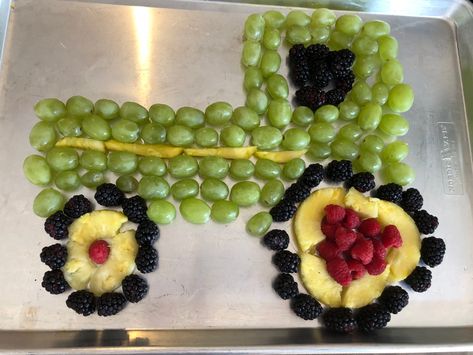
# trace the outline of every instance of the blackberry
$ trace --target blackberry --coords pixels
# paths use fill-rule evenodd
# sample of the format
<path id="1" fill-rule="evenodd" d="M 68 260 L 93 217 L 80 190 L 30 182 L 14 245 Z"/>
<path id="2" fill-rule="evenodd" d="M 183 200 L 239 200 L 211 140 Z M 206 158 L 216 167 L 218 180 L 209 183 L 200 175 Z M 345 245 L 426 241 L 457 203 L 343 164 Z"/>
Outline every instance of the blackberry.
<path id="1" fill-rule="evenodd" d="M 283 222 L 287 221 L 292 218 L 295 213 L 297 209 L 295 205 L 290 201 L 284 200 L 282 200 L 275 206 L 270 209 L 270 214 L 275 222 Z"/>
<path id="2" fill-rule="evenodd" d="M 425 267 L 417 266 L 411 274 L 404 280 L 414 291 L 419 292 L 424 292 L 430 288 L 431 284 L 432 274 L 430 270 Z"/>
<path id="3" fill-rule="evenodd" d="M 352 310 L 349 308 L 332 308 L 325 311 L 322 317 L 323 321 L 326 328 L 331 331 L 338 333 L 349 333 L 355 330 L 356 326 L 356 322 Z"/>
<path id="4" fill-rule="evenodd" d="M 326 103 L 332 105 L 337 106 L 344 101 L 346 93 L 343 90 L 336 88 L 327 92 L 325 96 L 326 98 Z"/>
<path id="5" fill-rule="evenodd" d="M 329 53 L 329 59 L 332 65 L 333 64 L 342 66 L 346 68 L 350 68 L 353 64 L 355 60 L 355 56 L 353 52 L 348 49 L 341 49 L 343 50 L 333 51 Z"/>
<path id="6" fill-rule="evenodd" d="M 74 220 L 66 215 L 61 211 L 57 211 L 46 219 L 44 226 L 45 231 L 53 238 L 57 240 L 60 240 L 68 237 L 68 227 Z"/>
<path id="7" fill-rule="evenodd" d="M 273 257 L 273 261 L 274 265 L 278 268 L 280 272 L 285 273 L 293 273 L 297 272 L 300 262 L 300 257 L 296 254 L 286 250 L 282 250 L 275 253 Z"/>
<path id="8" fill-rule="evenodd" d="M 96 201 L 102 206 L 111 207 L 120 206 L 122 203 L 125 197 L 124 193 L 115 185 L 111 183 L 105 183 L 99 186 L 98 185 L 96 192 L 94 196 Z"/>
<path id="9" fill-rule="evenodd" d="M 69 286 L 64 277 L 63 272 L 59 269 L 49 271 L 45 272 L 42 282 L 42 287 L 46 289 L 49 293 L 54 294 L 60 294 L 66 291 L 69 287 Z"/>
<path id="10" fill-rule="evenodd" d="M 391 316 L 388 310 L 381 304 L 374 303 L 363 307 L 359 309 L 356 319 L 359 329 L 364 332 L 369 332 L 380 329 L 384 328 L 388 324 L 391 319 Z"/>
<path id="11" fill-rule="evenodd" d="M 313 61 L 318 61 L 326 59 L 329 53 L 329 49 L 326 45 L 322 44 L 312 44 L 307 47 L 305 51 L 305 55 L 307 60 L 312 62 Z"/>
<path id="12" fill-rule="evenodd" d="M 289 58 L 291 65 L 305 60 L 306 56 L 306 49 L 303 44 L 296 44 L 290 48 L 289 53 Z"/>
<path id="13" fill-rule="evenodd" d="M 65 214 L 72 218 L 78 218 L 83 215 L 92 211 L 93 207 L 90 201 L 83 195 L 75 195 L 65 204 L 64 209 Z"/>
<path id="14" fill-rule="evenodd" d="M 313 320 L 317 318 L 321 314 L 323 309 L 319 302 L 309 295 L 305 294 L 299 294 L 292 299 L 291 304 L 291 308 L 297 316 L 301 317 L 305 320 Z"/>
<path id="15" fill-rule="evenodd" d="M 318 186 L 322 181 L 324 177 L 324 168 L 321 164 L 315 163 L 316 164 L 311 164 L 304 170 L 303 174 L 299 177 L 298 182 L 303 184 L 311 188 L 314 188 Z"/>
<path id="16" fill-rule="evenodd" d="M 138 225 L 135 235 L 136 240 L 139 245 L 151 245 L 159 239 L 160 235 L 160 231 L 157 225 L 153 222 L 149 220 L 145 220 Z"/>
<path id="17" fill-rule="evenodd" d="M 40 254 L 40 260 L 52 269 L 58 269 L 65 265 L 68 253 L 66 247 L 65 247 L 58 243 L 51 245 L 43 248 Z"/>
<path id="18" fill-rule="evenodd" d="M 157 250 L 153 247 L 149 245 L 145 245 L 139 247 L 135 262 L 138 270 L 143 273 L 148 273 L 152 272 L 157 269 L 158 265 L 158 254 Z"/>
<path id="19" fill-rule="evenodd" d="M 421 249 L 421 257 L 423 262 L 430 267 L 434 267 L 442 263 L 445 253 L 446 249 L 445 242 L 440 238 L 433 237 L 429 237 L 422 240 Z"/>
<path id="20" fill-rule="evenodd" d="M 385 306 L 388 311 L 393 314 L 397 314 L 407 305 L 409 301 L 409 297 L 408 293 L 404 289 L 399 286 L 390 286 L 385 288 L 378 300 L 378 302 Z"/>
<path id="21" fill-rule="evenodd" d="M 146 201 L 140 196 L 136 195 L 123 201 L 122 206 L 124 214 L 126 215 L 131 222 L 138 223 L 142 222 L 148 219 L 146 212 L 147 212 L 147 208 Z"/>
<path id="22" fill-rule="evenodd" d="M 293 66 L 292 66 L 290 71 L 291 79 L 296 86 L 301 87 L 307 84 L 310 80 L 310 70 L 309 65 L 305 62 L 300 62 Z"/>
<path id="23" fill-rule="evenodd" d="M 118 313 L 125 308 L 127 301 L 123 294 L 112 292 L 108 292 L 110 293 L 105 293 L 101 296 L 97 298 L 97 311 L 99 316 L 105 316 L 105 317 L 117 314 Z"/>
<path id="24" fill-rule="evenodd" d="M 352 163 L 347 160 L 342 160 L 338 161 L 333 159 L 327 166 L 325 172 L 327 179 L 333 182 L 342 182 L 347 180 L 351 178 L 353 174 L 352 167 Z"/>
<path id="25" fill-rule="evenodd" d="M 419 191 L 414 188 L 410 188 L 405 191 L 402 194 L 401 206 L 405 211 L 409 212 L 413 212 L 421 209 L 423 204 L 423 198 Z"/>
<path id="26" fill-rule="evenodd" d="M 122 287 L 123 293 L 125 297 L 128 301 L 132 303 L 136 303 L 142 300 L 146 295 L 148 293 L 149 287 L 145 279 L 137 275 L 132 274 L 124 278 L 122 282 Z"/>
<path id="27" fill-rule="evenodd" d="M 418 210 L 420 211 L 415 211 L 412 215 L 417 227 L 422 234 L 430 234 L 434 233 L 434 232 L 438 226 L 439 222 L 438 223 L 438 218 L 428 213 L 427 211 L 423 210 Z"/>
<path id="28" fill-rule="evenodd" d="M 284 197 L 285 200 L 295 203 L 299 203 L 303 201 L 309 196 L 311 191 L 310 187 L 307 186 L 303 184 L 297 182 L 290 185 L 285 192 Z"/>
<path id="29" fill-rule="evenodd" d="M 375 186 L 375 179 L 374 175 L 368 172 L 361 172 L 356 174 L 355 174 L 348 180 L 347 185 L 348 188 L 353 187 L 357 190 L 363 193 L 372 190 Z"/>
<path id="30" fill-rule="evenodd" d="M 287 248 L 289 244 L 289 236 L 287 232 L 283 230 L 275 229 L 274 229 L 265 234 L 265 235 L 262 240 L 264 245 L 268 248 L 272 250 L 279 251 L 283 250 Z"/>
<path id="31" fill-rule="evenodd" d="M 394 203 L 399 204 L 402 198 L 402 188 L 401 186 L 394 183 L 387 183 L 389 184 L 379 186 L 374 196 L 382 200 L 389 201 Z"/>
<path id="32" fill-rule="evenodd" d="M 336 88 L 341 90 L 346 93 L 347 93 L 352 89 L 354 81 L 355 81 L 355 77 L 354 73 L 350 70 L 344 75 L 339 77 L 335 80 L 335 84 Z"/>
<path id="33" fill-rule="evenodd" d="M 94 294 L 90 292 L 83 290 L 79 290 L 81 291 L 76 291 L 70 294 L 67 299 L 66 302 L 67 307 L 75 311 L 75 312 L 84 316 L 88 316 L 95 312 L 96 308 L 96 300 Z"/>
<path id="34" fill-rule="evenodd" d="M 337 79 L 345 77 L 349 74 L 351 70 L 350 67 L 346 67 L 346 66 L 342 64 L 332 63 L 330 65 L 330 70 L 335 78 Z"/>
<path id="35" fill-rule="evenodd" d="M 320 67 L 315 67 L 311 72 L 311 80 L 316 88 L 322 89 L 329 85 L 330 81 L 334 78 L 331 72 L 328 68 Z"/>
<path id="36" fill-rule="evenodd" d="M 322 91 L 314 87 L 310 86 L 305 86 L 296 91 L 295 97 L 297 104 L 302 106 L 306 106 L 310 108 L 315 112 L 320 106 L 324 105 L 326 101 L 325 96 L 325 92 Z"/>
<path id="37" fill-rule="evenodd" d="M 294 297 L 299 294 L 298 289 L 298 284 L 294 280 L 294 278 L 289 274 L 283 273 L 278 275 L 274 281 L 273 287 L 276 292 L 282 299 L 286 300 Z"/>

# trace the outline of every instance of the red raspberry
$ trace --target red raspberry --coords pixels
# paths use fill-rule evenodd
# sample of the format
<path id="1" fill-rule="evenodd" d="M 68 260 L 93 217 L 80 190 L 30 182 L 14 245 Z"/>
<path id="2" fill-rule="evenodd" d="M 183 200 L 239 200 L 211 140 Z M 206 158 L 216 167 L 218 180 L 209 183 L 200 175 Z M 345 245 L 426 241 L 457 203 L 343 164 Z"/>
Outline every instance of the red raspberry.
<path id="1" fill-rule="evenodd" d="M 374 257 L 370 264 L 365 265 L 366 270 L 367 270 L 370 275 L 377 275 L 382 274 L 386 267 L 386 263 L 384 259 L 380 259 L 379 257 Z"/>
<path id="2" fill-rule="evenodd" d="M 323 234 L 328 238 L 326 239 L 335 240 L 335 233 L 336 229 L 341 225 L 339 224 L 331 224 L 327 223 L 326 218 L 327 217 L 324 217 L 321 224 L 321 229 L 323 233 Z"/>
<path id="3" fill-rule="evenodd" d="M 358 238 L 351 249 L 350 253 L 353 259 L 360 261 L 363 265 L 367 265 L 372 261 L 373 257 L 373 245 L 372 241 L 363 237 L 364 238 Z"/>
<path id="4" fill-rule="evenodd" d="M 349 229 L 354 229 L 358 227 L 360 223 L 360 219 L 357 213 L 351 209 L 347 208 L 345 210 L 345 215 L 344 219 L 342 223 L 343 226 Z"/>
<path id="5" fill-rule="evenodd" d="M 377 257 L 383 260 L 385 259 L 387 251 L 380 239 L 374 239 L 372 240 L 373 244 L 373 258 L 375 258 Z"/>
<path id="6" fill-rule="evenodd" d="M 353 231 L 340 226 L 341 227 L 338 227 L 335 233 L 335 241 L 337 245 L 341 251 L 345 251 L 349 250 L 352 245 L 354 244 L 357 239 L 357 234 Z"/>
<path id="7" fill-rule="evenodd" d="M 389 225 L 384 228 L 384 229 L 381 236 L 382 242 L 385 248 L 389 248 L 392 247 L 397 248 L 401 247 L 403 243 L 401 235 L 398 229 L 395 225 Z"/>
<path id="8" fill-rule="evenodd" d="M 106 262 L 109 256 L 110 250 L 108 243 L 104 240 L 96 240 L 90 245 L 89 250 L 89 256 L 92 261 L 97 264 L 102 264 Z"/>
<path id="9" fill-rule="evenodd" d="M 378 221 L 374 218 L 369 218 L 362 221 L 358 229 L 358 231 L 362 233 L 365 237 L 370 237 L 372 238 L 378 235 L 381 231 L 381 227 Z"/>
<path id="10" fill-rule="evenodd" d="M 335 243 L 331 241 L 327 240 L 324 240 L 318 244 L 316 248 L 320 257 L 327 261 L 340 257 L 340 251 Z"/>
<path id="11" fill-rule="evenodd" d="M 366 274 L 366 270 L 364 266 L 359 261 L 351 259 L 347 259 L 346 261 L 349 269 L 351 273 L 353 280 L 355 280 L 359 279 L 365 275 Z"/>
<path id="12" fill-rule="evenodd" d="M 327 262 L 327 270 L 328 272 L 334 280 L 343 286 L 347 286 L 352 280 L 351 273 L 349 269 L 346 261 L 340 258 L 336 258 L 331 260 Z"/>
<path id="13" fill-rule="evenodd" d="M 345 210 L 343 207 L 336 205 L 332 204 L 325 206 L 326 219 L 327 223 L 332 224 L 341 223 L 345 216 Z"/>

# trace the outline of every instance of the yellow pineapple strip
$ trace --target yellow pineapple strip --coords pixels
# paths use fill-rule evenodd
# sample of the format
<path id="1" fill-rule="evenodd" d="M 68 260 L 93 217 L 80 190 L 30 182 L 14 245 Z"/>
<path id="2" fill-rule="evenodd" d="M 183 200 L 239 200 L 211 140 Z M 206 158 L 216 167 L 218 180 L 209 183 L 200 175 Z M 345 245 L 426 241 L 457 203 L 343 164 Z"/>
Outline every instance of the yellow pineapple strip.
<path id="1" fill-rule="evenodd" d="M 113 140 L 109 140 L 105 142 L 105 146 L 108 150 L 117 151 L 121 151 L 130 152 L 138 155 L 145 156 L 153 156 L 163 158 L 171 158 L 177 156 L 183 152 L 183 148 L 166 145 L 152 144 L 143 144 L 127 143 L 123 143 Z"/>
<path id="2" fill-rule="evenodd" d="M 307 151 L 308 150 L 301 150 L 297 151 L 257 151 L 254 155 L 258 158 L 262 158 L 271 160 L 277 163 L 285 163 L 293 159 L 302 157 Z"/>
<path id="3" fill-rule="evenodd" d="M 240 147 L 234 148 L 230 147 L 208 148 L 188 148 L 184 149 L 184 153 L 191 156 L 203 157 L 208 156 L 217 156 L 228 159 L 249 159 L 256 151 L 256 146 L 249 146 L 247 147 Z"/>
<path id="4" fill-rule="evenodd" d="M 190 156 L 198 157 L 215 156 L 217 155 L 217 148 L 184 148 L 184 153 Z"/>
<path id="5" fill-rule="evenodd" d="M 96 140 L 87 138 L 65 137 L 55 143 L 56 146 L 61 147 L 71 147 L 79 149 L 87 150 L 87 149 L 96 151 L 105 152 L 105 145 L 103 141 Z"/>

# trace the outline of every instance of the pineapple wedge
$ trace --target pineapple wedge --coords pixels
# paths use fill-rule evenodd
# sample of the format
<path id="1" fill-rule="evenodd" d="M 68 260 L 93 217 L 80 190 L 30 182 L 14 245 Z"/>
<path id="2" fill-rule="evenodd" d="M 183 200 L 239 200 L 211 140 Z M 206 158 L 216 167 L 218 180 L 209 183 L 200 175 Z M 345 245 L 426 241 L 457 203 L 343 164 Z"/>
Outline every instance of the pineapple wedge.
<path id="1" fill-rule="evenodd" d="M 68 137 L 64 137 L 54 144 L 59 147 L 71 147 L 79 149 L 87 150 L 87 149 L 96 151 L 105 152 L 105 145 L 103 141 L 85 138 Z"/>
<path id="2" fill-rule="evenodd" d="M 363 218 L 376 218 L 378 215 L 378 203 L 379 199 L 375 198 L 368 197 L 364 195 L 360 192 L 354 188 L 350 188 L 348 192 L 345 197 L 345 205 L 353 210 L 359 214 Z"/>
<path id="3" fill-rule="evenodd" d="M 301 150 L 297 151 L 258 151 L 255 153 L 255 157 L 262 159 L 262 158 L 266 159 L 271 160 L 277 163 L 285 163 L 293 159 L 302 157 L 307 151 L 308 150 Z"/>
<path id="4" fill-rule="evenodd" d="M 89 246 L 94 240 L 101 239 L 106 239 L 113 238 L 124 223 L 127 222 L 127 218 L 123 213 L 110 210 L 99 210 L 84 215 L 72 223 L 69 229 L 69 237 L 70 241 Z"/>
<path id="5" fill-rule="evenodd" d="M 77 258 L 69 256 L 67 261 L 63 268 L 63 272 L 65 279 L 71 287 L 76 290 L 81 290 L 86 289 L 92 276 L 98 267 L 88 258 L 87 254 L 85 258 L 81 257 L 77 257 Z M 68 246 L 68 253 L 70 248 Z"/>
<path id="6" fill-rule="evenodd" d="M 230 147 L 208 148 L 185 148 L 184 153 L 191 156 L 203 157 L 208 156 L 217 156 L 228 159 L 249 159 L 256 151 L 256 146 L 249 146 L 247 147 Z"/>
<path id="7" fill-rule="evenodd" d="M 109 140 L 105 142 L 105 146 L 108 150 L 117 151 L 121 151 L 130 152 L 142 156 L 153 156 L 163 158 L 171 158 L 177 156 L 183 152 L 183 148 L 167 145 L 149 144 L 124 143 L 113 140 Z"/>

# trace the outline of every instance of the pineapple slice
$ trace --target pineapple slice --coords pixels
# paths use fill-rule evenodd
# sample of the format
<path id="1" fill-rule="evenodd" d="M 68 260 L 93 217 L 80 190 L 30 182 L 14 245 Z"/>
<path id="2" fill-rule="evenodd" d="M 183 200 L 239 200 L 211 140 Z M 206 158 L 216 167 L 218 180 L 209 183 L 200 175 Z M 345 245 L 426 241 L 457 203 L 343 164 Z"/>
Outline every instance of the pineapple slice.
<path id="1" fill-rule="evenodd" d="M 379 199 L 375 198 L 367 197 L 360 192 L 354 188 L 350 188 L 350 189 L 346 195 L 345 200 L 345 205 L 353 210 L 359 214 L 363 218 L 376 218 L 378 215 L 378 203 Z"/>
<path id="2" fill-rule="evenodd" d="M 77 258 L 69 256 L 67 261 L 63 268 L 63 272 L 65 279 L 71 287 L 76 290 L 81 290 L 86 289 L 92 276 L 98 267 L 88 258 L 88 254 L 86 257 L 77 257 Z M 68 249 L 69 252 L 69 246 Z"/>
<path id="3" fill-rule="evenodd" d="M 105 152 L 105 145 L 103 141 L 85 138 L 68 137 L 64 137 L 54 144 L 59 147 L 71 147 L 79 149 L 88 150 L 86 149 L 98 151 Z"/>
<path id="4" fill-rule="evenodd" d="M 185 154 L 190 156 L 199 157 L 213 156 L 217 156 L 217 149 L 219 148 L 185 148 L 184 151 Z"/>
<path id="5" fill-rule="evenodd" d="M 285 163 L 293 159 L 302 157 L 307 151 L 308 150 L 301 150 L 297 151 L 258 151 L 255 153 L 255 157 L 260 158 L 268 159 L 278 163 Z"/>
<path id="6" fill-rule="evenodd" d="M 183 148 L 168 145 L 150 144 L 122 143 L 114 140 L 109 140 L 105 142 L 105 146 L 108 150 L 117 151 L 121 151 L 130 152 L 142 156 L 153 156 L 163 158 L 171 158 L 177 156 L 183 152 Z"/>

